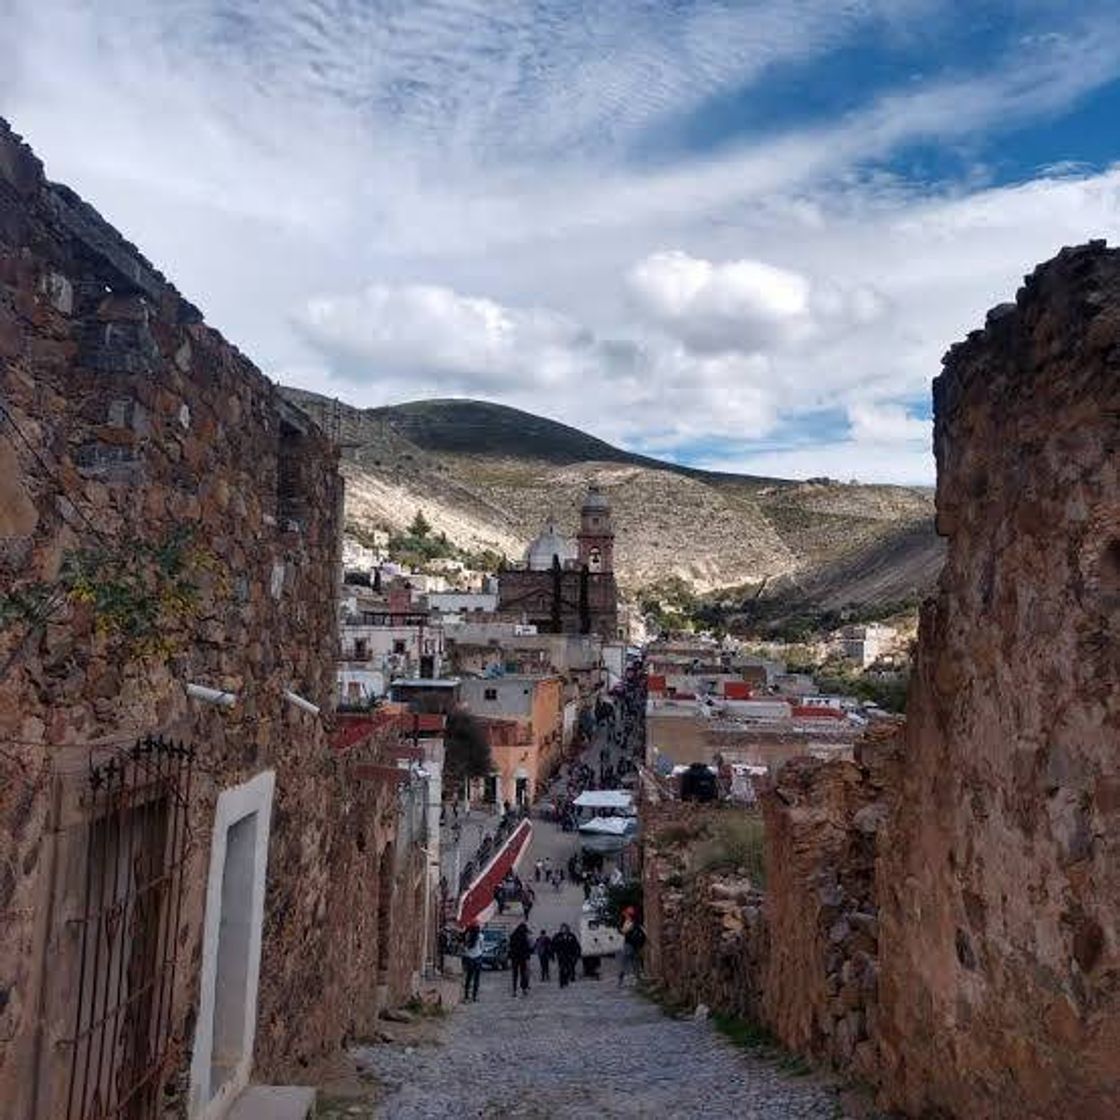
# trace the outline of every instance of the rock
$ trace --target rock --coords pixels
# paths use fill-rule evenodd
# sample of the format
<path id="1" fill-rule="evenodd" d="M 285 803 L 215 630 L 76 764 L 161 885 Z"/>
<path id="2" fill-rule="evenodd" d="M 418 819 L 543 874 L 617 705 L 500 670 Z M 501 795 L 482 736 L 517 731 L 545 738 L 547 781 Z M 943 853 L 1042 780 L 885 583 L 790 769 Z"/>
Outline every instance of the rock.
<path id="1" fill-rule="evenodd" d="M 415 1016 L 407 1010 L 395 1008 L 383 1008 L 380 1013 L 380 1018 L 390 1022 L 405 1024 L 410 1024 L 415 1022 Z"/>
<path id="2" fill-rule="evenodd" d="M 880 801 L 862 808 L 853 815 L 852 823 L 854 828 L 865 835 L 874 835 L 886 820 L 889 810 L 888 805 L 884 802 Z"/>

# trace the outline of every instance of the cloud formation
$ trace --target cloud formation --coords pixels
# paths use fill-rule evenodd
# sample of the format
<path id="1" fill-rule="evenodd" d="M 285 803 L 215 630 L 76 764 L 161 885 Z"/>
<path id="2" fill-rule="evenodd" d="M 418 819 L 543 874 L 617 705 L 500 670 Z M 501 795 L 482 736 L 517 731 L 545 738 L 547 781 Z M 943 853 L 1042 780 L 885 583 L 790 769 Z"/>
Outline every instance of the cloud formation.
<path id="1" fill-rule="evenodd" d="M 95 9 L 77 0 L 11 0 L 0 83 L 0 110 L 35 146 L 53 177 L 69 182 L 118 225 L 272 375 L 367 406 L 430 395 L 486 396 L 574 423 L 606 438 L 703 460 L 708 440 L 728 468 L 917 481 L 933 478 L 924 405 L 943 350 L 1013 291 L 1023 273 L 1067 243 L 1120 235 L 1120 169 L 1066 164 L 1068 150 L 1043 152 L 1046 167 L 1000 181 L 985 160 L 994 140 L 1067 113 L 1120 77 L 1120 29 L 1110 0 L 1070 0 L 1058 16 L 1030 3 L 1001 5 L 998 20 L 978 21 L 973 0 L 795 0 L 652 5 L 645 0 L 410 0 L 321 1 L 125 0 Z M 852 49 L 884 63 L 836 107 L 798 114 L 799 98 Z M 915 149 L 951 155 L 959 170 L 931 175 L 910 164 Z M 689 142 L 696 121 L 720 133 L 718 144 Z M 741 124 L 755 102 L 775 109 L 758 127 Z M 960 41 L 972 24 L 988 28 L 990 44 Z M 813 426 L 821 414 L 837 418 L 825 433 Z"/>

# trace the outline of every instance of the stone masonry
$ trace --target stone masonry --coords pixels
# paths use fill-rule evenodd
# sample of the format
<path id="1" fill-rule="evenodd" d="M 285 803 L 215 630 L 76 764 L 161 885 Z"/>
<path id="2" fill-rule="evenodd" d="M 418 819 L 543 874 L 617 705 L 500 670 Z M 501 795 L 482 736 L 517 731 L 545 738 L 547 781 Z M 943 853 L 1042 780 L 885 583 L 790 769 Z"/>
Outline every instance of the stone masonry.
<path id="1" fill-rule="evenodd" d="M 938 529 L 948 540 L 948 557 L 936 596 L 924 606 L 906 728 L 858 744 L 854 763 L 800 760 L 785 764 L 764 797 L 766 888 L 762 902 L 737 882 L 686 874 L 705 809 L 647 807 L 645 882 L 654 974 L 679 997 L 756 1018 L 787 1044 L 877 1086 L 881 1104 L 910 1116 L 1102 1120 L 1120 1115 L 1120 636 L 1120 254 L 1096 243 L 1064 251 L 1029 277 L 1016 302 L 991 311 L 986 327 L 949 352 L 934 391 Z M 685 846 L 667 861 L 666 835 Z"/>
<path id="2" fill-rule="evenodd" d="M 188 610 L 169 606 L 157 650 L 137 651 L 99 628 L 93 606 L 74 595 L 49 612 L 0 627 L 0 1098 L 21 1117 L 58 1115 L 65 1036 L 72 1023 L 78 951 L 71 921 L 81 900 L 70 888 L 87 842 L 88 820 L 62 820 L 57 806 L 77 803 L 91 763 L 150 733 L 190 742 L 198 751 L 172 1019 L 173 1085 L 188 1066 L 197 1004 L 204 891 L 216 795 L 266 769 L 275 772 L 256 1042 L 256 1076 L 297 1080 L 306 1067 L 350 1037 L 371 1031 L 379 987 L 402 989 L 419 963 L 415 852 L 393 850 L 401 804 L 396 783 L 354 781 L 348 762 L 328 749 L 325 728 L 333 692 L 341 491 L 336 452 L 315 427 L 126 241 L 72 191 L 47 181 L 33 153 L 0 121 L 0 458 L 0 591 L 52 583 L 75 549 L 125 550 L 188 526 L 199 601 Z M 187 682 L 235 693 L 235 705 L 224 709 L 187 698 Z M 321 707 L 318 716 L 287 700 L 286 689 Z"/>
<path id="3" fill-rule="evenodd" d="M 1064 251 L 1035 271 L 1012 303 L 990 312 L 986 328 L 951 350 L 934 388 L 938 529 L 948 540 L 948 557 L 936 595 L 923 612 L 901 783 L 879 867 L 886 1097 L 911 1111 L 938 1110 L 962 1116 L 1102 1118 L 1120 1115 L 1120 276 L 1120 253 L 1099 243 Z"/>

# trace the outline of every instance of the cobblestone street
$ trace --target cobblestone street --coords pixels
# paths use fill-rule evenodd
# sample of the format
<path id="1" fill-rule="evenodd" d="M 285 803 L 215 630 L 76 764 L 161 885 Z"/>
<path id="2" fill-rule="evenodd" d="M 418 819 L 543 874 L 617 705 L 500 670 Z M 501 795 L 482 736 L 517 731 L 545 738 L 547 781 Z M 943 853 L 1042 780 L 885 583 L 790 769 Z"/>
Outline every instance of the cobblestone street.
<path id="1" fill-rule="evenodd" d="M 447 1022 L 445 1045 L 412 1049 L 381 1046 L 364 1051 L 360 1057 L 389 1091 L 379 1114 L 389 1120 L 437 1120 L 466 1117 L 493 1118 L 633 1118 L 737 1117 L 761 1120 L 827 1120 L 841 1116 L 834 1090 L 816 1080 L 783 1073 L 775 1064 L 736 1050 L 708 1024 L 670 1019 L 657 1006 L 630 990 L 619 991 L 611 974 L 598 982 L 581 979 L 562 992 L 553 984 L 535 984 L 528 999 L 510 998 L 507 973 L 486 974 L 479 1003 L 459 1007 Z"/>
<path id="2" fill-rule="evenodd" d="M 512 998 L 509 972 L 484 972 L 478 1003 L 459 1006 L 446 1021 L 442 1045 L 411 1047 L 381 1045 L 361 1050 L 358 1061 L 378 1078 L 386 1092 L 379 1114 L 389 1120 L 439 1120 L 446 1117 L 512 1118 L 663 1117 L 740 1117 L 761 1120 L 834 1120 L 842 1115 L 834 1088 L 814 1077 L 799 1077 L 781 1070 L 776 1063 L 734 1048 L 710 1023 L 674 1019 L 631 988 L 617 989 L 614 963 L 606 961 L 602 980 L 580 979 L 562 992 L 555 981 L 540 983 L 535 962 L 529 998 Z M 533 933 L 567 922 L 578 932 L 582 890 L 568 884 L 559 893 L 541 882 L 532 916 Z M 538 857 L 562 865 L 576 846 L 576 835 L 537 821 L 532 848 L 520 867 L 527 880 Z M 520 906 L 515 904 L 500 922 L 508 928 L 520 920 Z"/>

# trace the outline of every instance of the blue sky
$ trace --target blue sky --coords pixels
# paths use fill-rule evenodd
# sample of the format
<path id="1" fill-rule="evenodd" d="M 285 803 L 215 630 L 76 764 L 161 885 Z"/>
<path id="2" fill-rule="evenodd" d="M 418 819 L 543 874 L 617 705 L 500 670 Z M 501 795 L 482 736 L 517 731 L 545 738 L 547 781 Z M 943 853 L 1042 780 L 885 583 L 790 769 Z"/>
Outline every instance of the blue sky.
<path id="1" fill-rule="evenodd" d="M 906 482 L 931 482 L 929 386 L 945 349 L 1014 292 L 1024 274 L 1063 245 L 1120 233 L 1120 0 L 849 0 L 322 0 L 118 1 L 99 10 L 77 0 L 13 0 L 1 32 L 0 112 L 36 147 L 54 178 L 69 182 L 133 239 L 224 332 L 274 377 L 366 406 L 430 396 L 485 397 L 558 418 L 625 446 L 716 469 Z"/>

